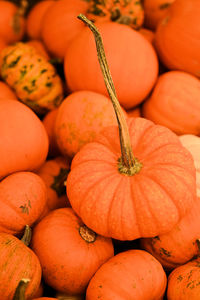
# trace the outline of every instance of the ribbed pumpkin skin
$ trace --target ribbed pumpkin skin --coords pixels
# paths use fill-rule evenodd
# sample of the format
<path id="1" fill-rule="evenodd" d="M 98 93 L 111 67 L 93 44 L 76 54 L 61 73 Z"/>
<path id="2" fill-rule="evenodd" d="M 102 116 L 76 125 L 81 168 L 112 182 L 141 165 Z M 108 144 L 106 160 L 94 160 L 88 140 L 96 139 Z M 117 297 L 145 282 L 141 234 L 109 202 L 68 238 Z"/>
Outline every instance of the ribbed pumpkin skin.
<path id="1" fill-rule="evenodd" d="M 200 238 L 200 221 L 199 217 L 200 211 L 200 198 L 198 198 L 196 202 L 186 216 L 181 219 L 179 223 L 175 225 L 171 231 L 165 234 L 149 239 L 141 239 L 141 246 L 146 250 L 152 254 L 156 259 L 158 259 L 165 268 L 170 270 L 175 268 L 189 261 L 195 256 L 199 254 L 199 248 L 196 240 Z"/>
<path id="2" fill-rule="evenodd" d="M 166 17 L 162 21 L 158 26 L 156 31 L 155 40 L 155 45 L 159 56 L 163 64 L 168 68 L 174 70 L 180 70 L 188 72 L 196 76 L 200 77 L 200 45 L 199 41 L 200 31 L 199 21 L 200 9 L 200 0 L 176 0 L 171 6 Z"/>
<path id="3" fill-rule="evenodd" d="M 161 75 L 158 79 L 151 95 L 148 100 L 145 101 L 142 106 L 142 115 L 146 118 L 156 123 L 167 127 L 179 135 L 184 134 L 189 134 L 200 135 L 200 116 L 199 112 L 200 108 L 200 83 L 198 79 L 194 76 L 185 72 L 179 71 L 169 71 Z"/>
<path id="4" fill-rule="evenodd" d="M 43 180 L 37 175 L 31 172 L 17 172 L 8 176 L 0 182 L 0 209 L 2 213 L 0 217 L 0 232 L 4 232 L 12 234 L 17 234 L 21 233 L 26 225 L 32 226 L 37 220 L 43 212 L 47 201 L 47 189 Z"/>
<path id="5" fill-rule="evenodd" d="M 44 113 L 57 107 L 61 102 L 63 98 L 63 88 L 61 80 L 52 64 L 51 64 L 32 47 L 24 43 L 20 42 L 5 48 L 1 53 L 0 57 L 1 75 L 4 80 L 16 93 L 19 99 L 38 113 Z"/>
<path id="6" fill-rule="evenodd" d="M 86 145 L 77 153 L 72 161 L 71 168 L 67 181 L 67 194 L 72 207 L 87 226 L 96 232 L 104 236 L 111 237 L 121 240 L 132 240 L 141 237 L 152 237 L 159 234 L 169 232 L 172 228 L 186 213 L 192 206 L 196 198 L 196 182 L 194 162 L 191 155 L 181 144 L 177 136 L 165 127 L 159 126 L 148 120 L 141 118 L 129 118 L 129 132 L 134 155 L 143 165 L 139 173 L 132 176 L 127 176 L 119 173 L 118 168 L 118 160 L 121 156 L 120 151 L 118 129 L 114 127 L 108 127 L 98 137 L 94 143 L 90 143 Z M 176 192 L 173 191 L 176 185 Z"/>
<path id="7" fill-rule="evenodd" d="M 41 279 L 41 268 L 40 263 L 37 257 L 33 252 L 33 251 L 23 244 L 24 243 L 12 235 L 0 232 L 0 258 L 1 256 L 0 265 L 0 280 L 1 284 L 0 289 L 0 298 L 3 300 L 12 300 L 15 291 L 19 282 L 23 278 L 29 278 L 30 282 L 28 286 L 26 291 L 26 295 L 27 299 L 32 299 L 32 297 L 36 292 L 39 287 Z"/>
<path id="8" fill-rule="evenodd" d="M 80 227 L 84 225 L 82 221 L 77 217 L 71 208 L 61 208 L 51 212 L 36 225 L 33 231 L 32 242 L 31 247 L 38 257 L 41 263 L 45 282 L 56 290 L 68 294 L 79 294 L 83 293 L 89 281 L 100 266 L 111 257 L 113 256 L 114 252 L 111 239 L 107 239 L 97 235 L 95 242 L 86 242 L 79 233 Z"/>
<path id="9" fill-rule="evenodd" d="M 86 293 L 86 300 L 95 300 L 99 299 L 106 300 L 114 299 L 119 300 L 123 299 L 124 300 L 134 299 L 141 300 L 162 300 L 166 287 L 167 280 L 166 275 L 160 263 L 155 258 L 145 251 L 139 250 L 129 250 L 116 255 L 101 266 L 89 283 Z"/>
<path id="10" fill-rule="evenodd" d="M 152 89 L 156 81 L 158 73 L 158 61 L 155 50 L 152 46 L 141 34 L 125 25 L 119 24 L 112 22 L 97 22 L 96 25 L 102 36 L 103 41 L 108 63 L 120 104 L 126 109 L 132 108 L 143 101 Z M 96 53 L 96 46 L 92 34 L 88 28 L 84 28 L 81 32 L 70 44 L 66 52 L 64 62 L 65 79 L 69 88 L 72 92 L 80 90 L 88 90 L 102 94 L 108 95 L 99 65 Z"/>
<path id="11" fill-rule="evenodd" d="M 0 142 L 0 156 L 1 160 L 0 167 L 0 179 L 14 172 L 19 171 L 30 171 L 34 170 L 38 168 L 43 164 L 46 159 L 48 152 L 48 137 L 44 127 L 40 120 L 32 110 L 22 103 L 16 100 L 2 99 L 0 102 L 0 121 L 1 119 L 0 134 L 1 137 Z"/>
<path id="12" fill-rule="evenodd" d="M 17 16 L 16 18 L 16 14 L 18 10 L 18 6 L 13 3 L 9 1 L 4 1 L 0 0 L 0 35 L 4 41 L 8 44 L 11 44 L 19 41 L 23 38 L 25 31 L 25 18 L 22 16 Z"/>
<path id="13" fill-rule="evenodd" d="M 200 259 L 198 258 L 194 260 L 173 270 L 171 274 L 169 276 L 168 280 L 167 299 L 170 300 L 199 300 L 200 290 Z"/>

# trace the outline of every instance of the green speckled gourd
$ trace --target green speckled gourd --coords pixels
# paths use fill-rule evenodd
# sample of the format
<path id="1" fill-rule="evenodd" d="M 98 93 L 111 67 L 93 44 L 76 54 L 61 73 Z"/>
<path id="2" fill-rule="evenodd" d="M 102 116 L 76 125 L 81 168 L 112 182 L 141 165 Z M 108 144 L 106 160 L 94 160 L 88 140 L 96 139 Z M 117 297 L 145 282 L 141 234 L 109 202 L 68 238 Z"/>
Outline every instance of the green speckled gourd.
<path id="1" fill-rule="evenodd" d="M 44 57 L 37 53 L 33 47 L 21 42 L 5 47 L 0 55 L 0 71 L 2 79 L 14 90 L 19 99 L 37 113 L 42 114 L 59 106 L 63 98 L 63 88 L 62 81 L 53 65 L 48 62 Z"/>

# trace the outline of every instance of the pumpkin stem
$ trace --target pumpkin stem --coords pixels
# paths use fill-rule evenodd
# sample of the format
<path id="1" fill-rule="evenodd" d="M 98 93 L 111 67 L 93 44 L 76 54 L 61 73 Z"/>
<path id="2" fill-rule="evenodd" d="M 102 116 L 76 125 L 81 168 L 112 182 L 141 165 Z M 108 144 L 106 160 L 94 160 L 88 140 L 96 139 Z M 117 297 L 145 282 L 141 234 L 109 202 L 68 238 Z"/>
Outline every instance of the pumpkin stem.
<path id="1" fill-rule="evenodd" d="M 118 124 L 120 140 L 121 152 L 122 155 L 119 161 L 118 169 L 120 173 L 131 176 L 139 172 L 142 166 L 133 155 L 130 139 L 128 127 L 125 117 L 118 100 L 115 89 L 105 55 L 105 52 L 101 36 L 98 30 L 95 25 L 82 14 L 77 17 L 81 20 L 88 26 L 94 35 L 96 44 L 98 60 L 103 74 L 104 80 L 107 90 L 112 102 L 115 112 Z"/>
<path id="2" fill-rule="evenodd" d="M 21 241 L 27 246 L 29 246 L 31 239 L 32 235 L 32 231 L 30 227 L 28 226 L 30 225 L 26 225 L 25 228 L 23 238 L 22 236 Z"/>
<path id="3" fill-rule="evenodd" d="M 96 239 L 96 233 L 90 229 L 85 225 L 81 225 L 83 226 L 80 226 L 79 231 L 80 236 L 87 242 L 90 243 L 94 242 Z"/>
<path id="4" fill-rule="evenodd" d="M 23 17 L 25 14 L 27 10 L 28 4 L 28 0 L 21 0 L 20 3 L 20 5 L 15 14 L 13 18 L 13 29 L 16 34 L 18 34 L 19 33 L 21 28 L 20 27 L 20 17 Z"/>
<path id="5" fill-rule="evenodd" d="M 25 293 L 28 283 L 29 285 L 30 279 L 26 279 L 24 278 L 19 281 L 21 282 L 19 282 L 14 295 L 13 300 L 23 300 L 27 299 L 25 297 Z"/>

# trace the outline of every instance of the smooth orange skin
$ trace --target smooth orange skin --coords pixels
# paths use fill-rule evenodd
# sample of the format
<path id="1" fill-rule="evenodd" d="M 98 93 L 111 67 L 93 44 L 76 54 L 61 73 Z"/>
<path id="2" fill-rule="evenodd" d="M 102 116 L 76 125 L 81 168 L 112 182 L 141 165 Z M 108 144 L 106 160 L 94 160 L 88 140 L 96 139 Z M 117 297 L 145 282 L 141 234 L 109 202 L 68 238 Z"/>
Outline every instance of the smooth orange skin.
<path id="1" fill-rule="evenodd" d="M 56 290 L 68 294 L 73 295 L 80 294 L 84 292 L 89 281 L 100 266 L 111 257 L 114 255 L 113 245 L 111 240 L 101 236 L 97 235 L 95 241 L 90 243 L 85 241 L 81 236 L 78 229 L 83 225 L 82 221 L 77 217 L 71 208 L 61 208 L 51 212 L 34 227 L 33 232 L 31 247 L 38 257 L 41 263 L 44 281 Z"/>
<path id="2" fill-rule="evenodd" d="M 37 175 L 31 172 L 17 172 L 10 175 L 3 179 L 0 183 L 0 210 L 3 212 L 0 217 L 0 231 L 16 235 L 21 233 L 24 229 L 25 225 L 32 226 L 37 220 L 43 212 L 46 205 L 47 199 L 47 189 L 43 180 Z"/>
<path id="3" fill-rule="evenodd" d="M 61 153 L 56 140 L 55 129 L 55 125 L 56 117 L 58 112 L 58 108 L 57 108 L 53 110 L 48 112 L 44 117 L 42 121 L 48 135 L 49 141 L 49 151 L 48 156 L 51 157 L 55 157 L 61 154 Z"/>
<path id="4" fill-rule="evenodd" d="M 43 19 L 45 14 L 50 6 L 54 4 L 55 1 L 53 0 L 44 0 L 46 1 L 41 1 L 36 3 L 32 8 L 29 13 L 27 17 L 26 24 L 26 32 L 29 38 L 33 39 L 37 39 L 40 40 L 41 38 L 41 28 Z"/>
<path id="5" fill-rule="evenodd" d="M 70 206 L 68 199 L 66 194 L 59 196 L 56 192 L 51 186 L 54 182 L 54 178 L 60 173 L 61 169 L 68 169 L 69 171 L 69 161 L 65 158 L 60 156 L 50 160 L 45 161 L 44 163 L 36 172 L 43 180 L 45 183 L 47 187 L 47 205 L 48 211 L 50 211 L 59 208 Z"/>
<path id="6" fill-rule="evenodd" d="M 39 40 L 33 39 L 28 41 L 25 43 L 35 48 L 39 54 L 43 56 L 47 61 L 48 59 L 49 61 L 50 57 L 42 42 Z"/>
<path id="7" fill-rule="evenodd" d="M 0 40 L 0 53 L 7 45 L 7 44 L 1 37 Z"/>
<path id="8" fill-rule="evenodd" d="M 179 135 L 184 134 L 189 134 L 200 135 L 200 116 L 199 112 L 200 108 L 200 83 L 198 79 L 194 76 L 185 72 L 179 71 L 169 71 L 161 75 L 158 79 L 151 95 L 142 105 L 142 115 L 146 118 L 156 123 L 167 127 Z"/>
<path id="9" fill-rule="evenodd" d="M 120 103 L 125 109 L 130 109 L 142 102 L 150 92 L 156 82 L 158 73 L 158 60 L 153 46 L 138 32 L 125 25 L 119 24 L 112 22 L 103 22 L 95 24 L 100 31 L 103 41 L 106 55 L 111 74 L 116 90 L 117 95 Z M 81 32 L 71 43 L 66 52 L 64 63 L 64 69 L 66 82 L 69 88 L 72 92 L 80 90 L 90 90 L 108 96 L 96 53 L 96 48 L 94 38 L 89 28 L 84 28 Z"/>
<path id="10" fill-rule="evenodd" d="M 19 31 L 16 32 L 14 28 L 14 17 L 18 9 L 18 7 L 13 3 L 9 1 L 5 1 L 3 0 L 1 1 L 0 2 L 0 36 L 7 44 L 11 44 L 19 41 L 23 38 L 25 31 L 25 18 L 21 16 L 20 18 L 19 16 Z"/>
<path id="11" fill-rule="evenodd" d="M 147 28 L 155 31 L 159 23 L 166 15 L 167 14 L 171 4 L 175 1 L 173 0 L 145 0 L 143 1 L 144 15 L 144 23 Z"/>
<path id="12" fill-rule="evenodd" d="M 46 159 L 48 152 L 48 137 L 45 128 L 40 120 L 32 110 L 25 105 L 15 100 L 5 99 L 0 100 L 0 118 L 1 122 L 0 133 L 1 138 L 0 141 L 0 155 L 1 159 L 0 170 L 0 179 L 14 172 L 19 171 L 31 171 L 39 168 L 43 164 Z"/>
<path id="13" fill-rule="evenodd" d="M 137 31 L 144 36 L 152 45 L 154 40 L 155 34 L 152 30 L 142 27 Z"/>
<path id="14" fill-rule="evenodd" d="M 160 263 L 151 255 L 145 251 L 141 250 L 130 250 L 119 253 L 110 259 L 99 268 L 89 283 L 86 292 L 86 300 L 95 300 L 99 299 L 106 300 L 114 299 L 119 300 L 123 299 L 124 300 L 134 299 L 141 300 L 159 300 L 163 299 L 164 294 L 167 282 L 167 277 Z"/>
<path id="15" fill-rule="evenodd" d="M 77 16 L 81 13 L 85 13 L 88 6 L 87 2 L 80 0 L 62 0 L 54 2 L 49 8 L 47 12 L 44 16 L 41 27 L 42 27 L 41 32 L 42 39 L 46 47 L 51 54 L 55 57 L 62 59 L 64 58 L 66 50 L 69 45 L 74 37 L 84 28 L 84 24 L 77 19 Z"/>
<path id="16" fill-rule="evenodd" d="M 168 278 L 167 299 L 170 300 L 199 300 L 200 290 L 200 259 L 198 258 L 197 258 L 188 263 L 178 267 L 170 273 L 169 277 Z"/>
<path id="17" fill-rule="evenodd" d="M 13 235 L 1 232 L 0 233 L 0 245 L 1 243 L 0 252 L 0 258 L 1 256 L 0 265 L 0 280 L 1 284 L 0 293 L 0 299 L 12 300 L 16 289 L 19 282 L 22 278 L 29 278 L 30 280 L 26 290 L 25 295 L 26 299 L 32 299 L 32 298 L 38 289 L 41 281 L 41 266 L 38 258 L 33 251 L 29 248 L 21 241 Z"/>
<path id="18" fill-rule="evenodd" d="M 78 91 L 71 94 L 65 98 L 58 109 L 55 122 L 54 129 L 57 144 L 61 152 L 64 156 L 68 156 L 72 158 L 85 144 L 93 141 L 101 130 L 108 126 L 117 125 L 117 121 L 112 104 L 109 98 L 101 94 L 90 91 Z M 124 112 L 125 116 L 127 114 Z"/>
<path id="19" fill-rule="evenodd" d="M 156 31 L 154 42 L 159 57 L 161 61 L 168 69 L 173 70 L 181 70 L 192 74 L 200 78 L 200 45 L 199 41 L 200 31 L 199 21 L 200 9 L 200 0 L 177 0 L 172 3 L 167 15 L 159 24 Z"/>
<path id="20" fill-rule="evenodd" d="M 13 90 L 5 83 L 2 81 L 0 81 L 0 99 L 5 99 L 3 100 L 10 99 L 17 100 L 17 97 Z"/>
<path id="21" fill-rule="evenodd" d="M 72 207 L 87 226 L 96 232 L 104 236 L 111 237 L 120 240 L 133 240 L 142 237 L 153 237 L 159 234 L 163 234 L 170 231 L 191 208 L 196 199 L 196 176 L 194 162 L 192 156 L 181 144 L 177 136 L 171 131 L 165 127 L 157 125 L 150 121 L 143 118 L 127 118 L 133 154 L 143 166 L 139 172 L 132 176 L 127 176 L 118 172 L 118 160 L 121 156 L 118 127 L 106 127 L 94 142 L 86 144 L 73 158 L 70 172 L 67 179 L 67 194 Z M 176 193 L 173 191 L 176 185 Z"/>
<path id="22" fill-rule="evenodd" d="M 189 261 L 199 253 L 198 245 L 196 241 L 200 236 L 200 222 L 199 218 L 200 210 L 200 198 L 198 198 L 196 202 L 186 216 L 181 219 L 179 223 L 175 225 L 171 231 L 165 234 L 149 239 L 141 239 L 141 247 L 153 255 L 157 259 L 158 259 L 165 269 L 171 270 Z"/>

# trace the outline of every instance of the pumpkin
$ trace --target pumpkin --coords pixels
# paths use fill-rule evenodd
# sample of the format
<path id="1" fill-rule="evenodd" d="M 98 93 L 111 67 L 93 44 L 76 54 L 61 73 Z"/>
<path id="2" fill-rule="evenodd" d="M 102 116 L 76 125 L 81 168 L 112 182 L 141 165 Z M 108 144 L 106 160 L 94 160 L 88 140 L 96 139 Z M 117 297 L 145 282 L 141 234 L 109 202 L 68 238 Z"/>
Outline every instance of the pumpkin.
<path id="1" fill-rule="evenodd" d="M 111 258 L 99 268 L 89 283 L 86 293 L 86 299 L 89 300 L 105 299 L 103 300 L 116 299 L 121 299 L 126 300 L 130 299 L 145 300 L 163 299 L 164 293 L 166 288 L 167 278 L 165 273 L 160 263 L 150 254 L 142 250 L 129 250 L 118 254 Z"/>
<path id="2" fill-rule="evenodd" d="M 19 283 L 22 278 L 29 278 L 30 282 L 26 290 L 26 299 L 32 299 L 40 284 L 41 280 L 41 266 L 38 258 L 35 254 L 31 249 L 27 247 L 30 237 L 30 227 L 27 226 L 22 240 L 20 240 L 11 234 L 0 232 L 0 258 L 1 256 L 0 265 L 0 280 L 1 284 L 0 293 L 0 298 L 6 300 L 13 300 L 13 296 Z"/>
<path id="3" fill-rule="evenodd" d="M 31 247 L 38 257 L 41 263 L 43 272 L 43 277 L 46 283 L 53 288 L 58 291 L 69 294 L 79 294 L 83 293 L 89 281 L 100 266 L 107 260 L 114 255 L 113 247 L 111 239 L 100 236 L 85 226 L 79 217 L 77 217 L 71 208 L 61 208 L 52 211 L 45 217 L 34 227 L 33 232 Z"/>
<path id="4" fill-rule="evenodd" d="M 138 32 L 125 25 L 112 22 L 100 22 L 102 23 L 96 24 L 104 39 L 104 43 L 108 61 L 113 79 L 116 87 L 116 92 L 121 105 L 126 109 L 131 109 L 143 101 L 150 92 L 156 82 L 158 73 L 158 59 L 152 45 Z M 66 82 L 71 92 L 74 92 L 80 90 L 90 90 L 108 96 L 96 56 L 95 43 L 88 28 L 84 28 L 76 38 L 74 38 L 67 49 L 64 60 L 64 70 Z"/>
<path id="5" fill-rule="evenodd" d="M 58 146 L 61 152 L 65 156 L 72 157 L 87 143 L 93 141 L 100 131 L 107 126 L 117 125 L 116 117 L 113 108 L 112 104 L 109 98 L 101 94 L 90 91 L 78 91 L 73 93 L 66 97 L 58 109 L 55 122 L 54 128 L 56 140 Z"/>
<path id="6" fill-rule="evenodd" d="M 100 21 L 111 21 L 116 22 L 121 24 L 125 24 L 129 26 L 134 29 L 136 29 L 140 28 L 143 23 L 144 17 L 144 11 L 141 2 L 137 0 L 126 1 L 122 0 L 117 1 L 113 0 L 100 1 L 96 0 L 89 0 L 88 2 L 89 4 L 86 15 L 88 19 L 92 20 L 93 22 Z"/>
<path id="7" fill-rule="evenodd" d="M 81 14 L 79 17 L 90 25 L 97 40 L 100 63 L 105 76 L 105 81 L 112 100 L 119 124 L 119 129 L 115 126 L 108 127 L 98 135 L 94 142 L 86 144 L 73 158 L 70 172 L 67 179 L 67 194 L 72 207 L 88 227 L 101 235 L 121 240 L 131 240 L 141 237 L 151 237 L 171 230 L 180 219 L 189 211 L 196 199 L 196 182 L 194 162 L 192 156 L 181 144 L 176 134 L 163 126 L 156 125 L 152 122 L 143 118 L 129 118 L 127 123 L 121 110 L 112 81 L 107 68 L 100 37 L 96 27 Z M 176 193 L 173 192 L 176 185 Z"/>
<path id="8" fill-rule="evenodd" d="M 128 110 L 126 111 L 129 118 L 130 117 L 141 117 L 141 109 L 139 106 L 134 108 L 130 110 Z"/>
<path id="9" fill-rule="evenodd" d="M 200 46 L 199 42 L 200 30 L 199 22 L 200 8 L 200 0 L 192 0 L 188 1 L 182 0 L 177 0 L 172 3 L 167 15 L 159 24 L 156 31 L 154 43 L 161 61 L 168 69 L 175 70 L 179 70 L 187 72 L 192 74 L 198 77 L 200 76 Z"/>
<path id="10" fill-rule="evenodd" d="M 153 44 L 154 39 L 155 35 L 155 33 L 149 29 L 142 27 L 137 31 L 144 36 L 149 42 Z"/>
<path id="11" fill-rule="evenodd" d="M 41 27 L 41 33 L 42 39 L 46 47 L 53 57 L 57 57 L 63 60 L 66 50 L 72 40 L 82 29 L 84 25 L 76 20 L 76 17 L 80 12 L 85 13 L 87 9 L 88 5 L 87 1 L 79 0 L 59 0 L 61 1 L 56 1 L 51 5 L 46 12 L 43 17 Z"/>
<path id="12" fill-rule="evenodd" d="M 58 108 L 56 108 L 46 113 L 42 121 L 48 135 L 49 141 L 49 151 L 48 156 L 51 157 L 55 157 L 61 155 L 61 153 L 57 143 L 55 132 L 55 125 L 56 117 L 58 112 Z"/>
<path id="13" fill-rule="evenodd" d="M 7 43 L 3 40 L 4 39 L 0 37 L 0 53 L 7 45 Z"/>
<path id="14" fill-rule="evenodd" d="M 32 171 L 38 168 L 43 164 L 46 159 L 48 152 L 48 137 L 44 127 L 41 121 L 31 109 L 22 103 L 18 101 L 9 99 L 0 99 L 0 118 L 1 122 L 0 133 L 1 138 L 0 141 L 0 155 L 1 159 L 0 168 L 0 179 L 14 172 L 19 171 Z"/>
<path id="15" fill-rule="evenodd" d="M 25 292 L 30 281 L 30 279 L 26 278 L 22 278 L 19 283 L 17 287 L 14 295 L 13 300 L 26 300 Z M 34 295 L 34 297 L 30 299 L 35 300 L 45 299 L 48 300 L 54 300 L 57 298 L 41 297 Z M 38 298 L 35 298 L 36 297 Z"/>
<path id="16" fill-rule="evenodd" d="M 0 81 L 0 99 L 10 99 L 17 100 L 17 99 L 16 95 L 8 85 L 2 81 Z"/>
<path id="17" fill-rule="evenodd" d="M 43 180 L 45 183 L 47 187 L 47 205 L 48 211 L 59 208 L 69 206 L 69 202 L 66 195 L 66 189 L 65 182 L 67 178 L 67 176 L 69 172 L 69 161 L 65 158 L 60 156 L 46 161 L 44 163 L 36 172 Z"/>
<path id="18" fill-rule="evenodd" d="M 40 1 L 38 2 L 32 7 L 27 16 L 26 23 L 26 30 L 27 36 L 31 39 L 41 40 L 41 26 L 43 19 L 44 16 L 50 6 L 53 5 L 55 1 L 53 0 L 46 0 L 44 1 Z"/>
<path id="19" fill-rule="evenodd" d="M 161 262 L 165 269 L 171 270 L 189 261 L 195 256 L 199 254 L 200 249 L 198 243 L 200 236 L 200 222 L 199 218 L 200 208 L 200 197 L 198 199 L 186 216 L 180 220 L 180 222 L 173 227 L 171 231 L 165 234 L 157 236 L 151 238 L 141 239 L 141 247 L 153 255 L 157 259 Z"/>
<path id="20" fill-rule="evenodd" d="M 170 300 L 199 300 L 200 290 L 200 259 L 198 258 L 196 259 L 176 268 L 176 269 L 171 272 L 168 278 L 167 299 Z"/>
<path id="21" fill-rule="evenodd" d="M 170 7 L 174 0 L 144 0 L 143 4 L 144 12 L 144 24 L 148 29 L 155 30 L 157 27 L 159 23 L 166 15 L 167 14 Z"/>
<path id="22" fill-rule="evenodd" d="M 33 47 L 37 50 L 38 54 L 42 55 L 46 60 L 50 60 L 49 53 L 48 55 L 47 51 L 44 46 L 42 42 L 38 40 L 34 39 L 30 40 L 25 43 L 28 44 L 28 45 Z"/>
<path id="23" fill-rule="evenodd" d="M 200 83 L 198 79 L 194 76 L 185 72 L 179 71 L 170 71 L 164 73 L 160 75 L 151 95 L 142 105 L 142 115 L 146 118 L 158 124 L 163 125 L 167 127 L 179 135 L 186 134 L 192 134 L 196 135 L 200 134 L 200 117 L 199 113 L 200 107 Z"/>
<path id="24" fill-rule="evenodd" d="M 56 293 L 56 298 L 60 300 L 85 300 L 85 299 L 84 295 L 68 295 L 61 293 L 57 292 L 59 293 Z"/>
<path id="25" fill-rule="evenodd" d="M 24 14 L 26 10 L 27 4 L 27 0 L 22 0 L 18 2 L 20 2 L 20 6 L 19 7 L 15 4 L 9 1 L 0 0 L 0 37 L 4 40 L 6 44 L 11 44 L 19 41 L 23 38 L 25 31 L 25 19 Z"/>
<path id="26" fill-rule="evenodd" d="M 22 232 L 27 223 L 30 227 L 34 224 L 43 212 L 47 201 L 47 190 L 44 181 L 37 175 L 31 172 L 17 172 L 10 175 L 3 179 L 0 183 L 0 210 L 3 212 L 0 217 L 0 232 L 4 232 L 12 234 L 18 234 Z"/>
<path id="27" fill-rule="evenodd" d="M 189 134 L 187 134 L 179 136 L 179 138 L 183 146 L 191 153 L 193 157 L 196 170 L 196 180 L 197 192 L 197 196 L 200 197 L 200 154 L 199 156 L 200 150 L 200 139 L 198 136 Z"/>
<path id="28" fill-rule="evenodd" d="M 24 103 L 30 107 L 36 112 L 41 114 L 58 107 L 63 98 L 63 88 L 61 79 L 58 75 L 55 68 L 41 55 L 32 47 L 24 43 L 20 42 L 3 49 L 0 55 L 0 71 L 3 79 L 15 92 L 18 98 Z"/>

